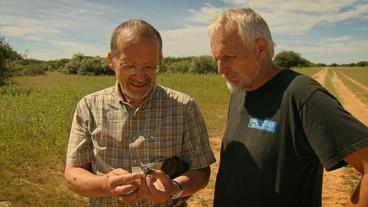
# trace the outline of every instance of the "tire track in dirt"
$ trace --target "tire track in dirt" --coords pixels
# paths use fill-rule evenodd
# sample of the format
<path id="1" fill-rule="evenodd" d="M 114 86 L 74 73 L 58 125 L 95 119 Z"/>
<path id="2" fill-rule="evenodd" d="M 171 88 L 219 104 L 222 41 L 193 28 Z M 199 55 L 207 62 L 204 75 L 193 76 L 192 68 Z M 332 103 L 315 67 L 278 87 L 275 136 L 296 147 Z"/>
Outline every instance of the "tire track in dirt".
<path id="1" fill-rule="evenodd" d="M 359 177 L 359 173 L 355 170 L 351 168 L 342 168 L 329 172 L 324 172 L 323 188 L 322 193 L 322 207 L 340 207 L 345 206 L 352 193 L 356 186 L 355 182 Z M 357 111 L 357 109 L 364 107 L 353 93 L 351 93 L 337 76 L 333 70 L 331 81 L 339 97 L 341 102 L 345 109 L 354 115 L 354 116 L 364 122 L 362 115 L 366 113 Z M 323 85 L 325 84 L 326 75 L 331 70 L 327 68 L 323 68 L 320 72 L 311 77 L 314 78 Z M 364 123 L 367 125 L 367 119 Z M 360 105 L 357 108 L 356 104 Z"/>
<path id="2" fill-rule="evenodd" d="M 326 84 L 325 83 L 325 79 L 327 71 L 327 68 L 323 68 L 311 77 L 314 79 L 322 85 Z"/>
<path id="3" fill-rule="evenodd" d="M 368 92 L 368 87 L 367 87 L 353 79 L 347 75 L 342 72 L 338 71 L 333 71 L 335 72 L 342 75 L 345 78 L 352 82 L 365 92 Z"/>
<path id="4" fill-rule="evenodd" d="M 341 100 L 340 100 L 347 111 L 349 111 L 352 115 L 358 119 L 366 125 L 368 125 L 368 115 L 367 110 L 368 112 L 368 105 L 363 102 L 352 92 L 348 89 L 342 81 L 337 75 L 335 71 L 333 71 L 333 73 L 332 82 L 337 93 Z"/>

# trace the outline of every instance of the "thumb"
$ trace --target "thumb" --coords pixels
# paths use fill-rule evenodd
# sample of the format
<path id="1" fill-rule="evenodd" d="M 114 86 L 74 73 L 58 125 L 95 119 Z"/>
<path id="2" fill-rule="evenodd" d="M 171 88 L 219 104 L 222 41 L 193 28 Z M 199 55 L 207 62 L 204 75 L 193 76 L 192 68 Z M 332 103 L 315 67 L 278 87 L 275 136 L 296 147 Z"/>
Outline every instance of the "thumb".
<path id="1" fill-rule="evenodd" d="M 152 176 L 160 180 L 162 184 L 166 186 L 171 184 L 172 186 L 172 181 L 170 177 L 167 174 L 160 170 L 153 170 L 152 172 Z"/>

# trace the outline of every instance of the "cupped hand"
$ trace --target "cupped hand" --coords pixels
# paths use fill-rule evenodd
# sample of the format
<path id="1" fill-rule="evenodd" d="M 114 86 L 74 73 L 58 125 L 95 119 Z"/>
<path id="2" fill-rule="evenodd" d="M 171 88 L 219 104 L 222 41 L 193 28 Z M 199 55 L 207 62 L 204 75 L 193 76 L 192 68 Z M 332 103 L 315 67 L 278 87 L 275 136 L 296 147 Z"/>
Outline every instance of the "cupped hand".
<path id="1" fill-rule="evenodd" d="M 176 187 L 173 183 L 170 177 L 162 171 L 160 170 L 153 170 L 152 174 L 146 175 L 141 177 L 140 184 L 140 193 L 142 197 L 155 203 L 161 203 L 167 200 L 173 195 L 174 195 L 176 191 Z"/>

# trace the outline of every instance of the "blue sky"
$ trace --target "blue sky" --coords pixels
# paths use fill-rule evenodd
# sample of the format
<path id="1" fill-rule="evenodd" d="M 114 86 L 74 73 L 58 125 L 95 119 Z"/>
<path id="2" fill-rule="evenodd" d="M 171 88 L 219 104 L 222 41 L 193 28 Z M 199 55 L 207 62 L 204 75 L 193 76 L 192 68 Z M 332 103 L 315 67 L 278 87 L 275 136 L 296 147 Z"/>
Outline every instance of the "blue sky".
<path id="1" fill-rule="evenodd" d="M 185 56 L 210 55 L 209 38 L 207 31 L 207 26 L 216 15 L 224 8 L 241 7 L 250 7 L 262 15 L 268 23 L 276 46 L 276 53 L 285 50 L 291 50 L 299 53 L 305 58 L 315 63 L 350 63 L 364 60 L 368 62 L 368 0 L 218 0 L 214 1 L 192 0 L 107 0 L 103 1 L 65 0 L 0 0 L 0 33 L 18 52 L 27 53 L 29 57 L 44 60 L 67 58 L 78 52 L 93 56 L 106 56 L 109 49 L 109 40 L 111 33 L 116 26 L 122 22 L 132 18 L 138 18 L 146 20 L 159 30 L 163 38 L 163 48 L 164 56 L 173 56 L 178 57 Z"/>

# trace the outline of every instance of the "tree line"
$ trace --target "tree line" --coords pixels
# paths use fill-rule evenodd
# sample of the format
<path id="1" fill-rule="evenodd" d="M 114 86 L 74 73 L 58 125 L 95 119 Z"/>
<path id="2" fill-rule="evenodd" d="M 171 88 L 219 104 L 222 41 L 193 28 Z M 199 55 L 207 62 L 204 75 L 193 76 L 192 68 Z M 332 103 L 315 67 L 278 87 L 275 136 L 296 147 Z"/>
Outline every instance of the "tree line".
<path id="1" fill-rule="evenodd" d="M 3 37 L 0 37 L 0 85 L 4 84 L 6 79 L 11 76 L 36 75 L 43 74 L 47 71 L 57 71 L 69 74 L 88 75 L 113 75 L 114 73 L 109 67 L 106 58 L 95 56 L 86 56 L 81 53 L 74 54 L 71 58 L 55 59 L 56 60 L 45 61 L 27 58 L 25 55 L 22 55 L 16 51 L 7 43 Z M 160 67 L 160 72 L 198 73 L 200 74 L 211 73 L 216 73 L 217 70 L 216 63 L 211 56 L 194 56 L 190 57 L 164 57 Z M 300 54 L 293 51 L 283 51 L 274 56 L 274 63 L 278 66 L 284 68 L 307 67 L 319 67 L 330 66 L 334 67 L 341 66 L 358 66 L 363 67 L 368 66 L 368 61 L 362 61 L 357 63 L 353 63 L 341 65 L 335 64 L 328 65 L 321 63 L 313 63 L 303 58 Z"/>

